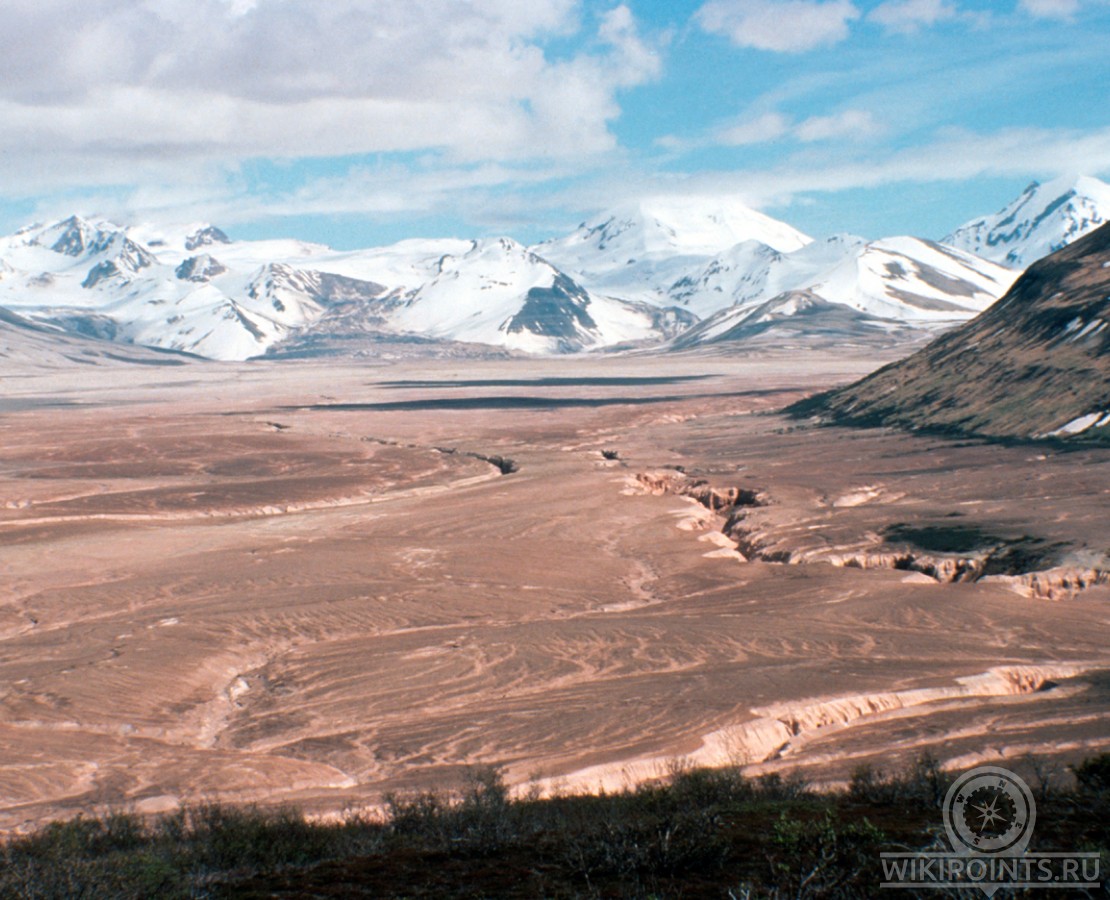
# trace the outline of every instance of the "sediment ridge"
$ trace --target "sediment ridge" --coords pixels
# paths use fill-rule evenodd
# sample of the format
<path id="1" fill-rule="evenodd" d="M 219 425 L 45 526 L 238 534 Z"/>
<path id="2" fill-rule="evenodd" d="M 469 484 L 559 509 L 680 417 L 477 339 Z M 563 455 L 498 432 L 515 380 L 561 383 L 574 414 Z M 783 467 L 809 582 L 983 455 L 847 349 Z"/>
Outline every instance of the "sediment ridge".
<path id="1" fill-rule="evenodd" d="M 796 565 L 818 563 L 863 570 L 884 569 L 917 573 L 940 583 L 981 582 L 1001 584 L 1027 597 L 1050 600 L 1066 599 L 1096 585 L 1110 584 L 1110 568 L 1066 563 L 1033 567 L 1050 560 L 1052 555 L 1036 546 L 1043 542 L 1025 537 L 1015 539 L 989 538 L 989 545 L 967 553 L 945 553 L 922 550 L 905 541 L 869 534 L 860 539 L 873 547 L 791 546 L 791 533 L 778 522 L 753 519 L 752 510 L 765 510 L 775 505 L 768 490 L 736 486 L 720 487 L 677 470 L 637 472 L 636 482 L 651 493 L 689 497 L 724 520 L 719 531 L 734 544 L 743 560 Z M 886 530 L 893 534 L 905 526 L 894 525 Z"/>

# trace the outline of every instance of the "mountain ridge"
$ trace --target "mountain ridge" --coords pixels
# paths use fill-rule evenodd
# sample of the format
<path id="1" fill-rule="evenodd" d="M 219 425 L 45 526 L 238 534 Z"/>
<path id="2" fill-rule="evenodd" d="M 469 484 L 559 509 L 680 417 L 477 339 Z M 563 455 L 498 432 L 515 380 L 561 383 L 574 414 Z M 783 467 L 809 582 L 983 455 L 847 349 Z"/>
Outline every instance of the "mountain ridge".
<path id="1" fill-rule="evenodd" d="M 887 366 L 849 386 L 802 401 L 787 410 L 794 416 L 818 416 L 837 423 L 1006 438 L 1034 439 L 1050 437 L 1110 444 L 1110 227 L 1109 223 L 1029 267 L 1002 299 L 973 320 L 948 332 L 910 357 Z"/>

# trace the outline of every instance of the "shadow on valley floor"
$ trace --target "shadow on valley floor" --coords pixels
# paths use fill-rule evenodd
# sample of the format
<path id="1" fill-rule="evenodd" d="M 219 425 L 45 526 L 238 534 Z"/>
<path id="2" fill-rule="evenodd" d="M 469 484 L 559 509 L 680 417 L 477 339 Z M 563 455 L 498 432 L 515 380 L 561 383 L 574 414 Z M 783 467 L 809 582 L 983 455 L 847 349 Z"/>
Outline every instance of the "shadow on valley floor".
<path id="1" fill-rule="evenodd" d="M 450 410 L 501 410 L 524 409 L 591 408 L 625 405 L 646 405 L 710 399 L 771 396 L 782 393 L 794 393 L 789 389 L 770 389 L 738 392 L 727 392 L 685 395 L 664 395 L 641 397 L 620 396 L 612 397 L 549 397 L 529 395 L 509 395 L 466 397 L 441 397 L 409 400 L 360 403 L 328 403 L 277 407 L 282 410 L 345 411 L 411 411 Z"/>
<path id="2" fill-rule="evenodd" d="M 26 397 L 14 397 L 0 398 L 0 414 L 49 409 L 58 409 L 80 407 L 87 407 L 91 404 L 40 396 L 28 396 Z"/>
<path id="3" fill-rule="evenodd" d="M 482 379 L 438 380 L 401 380 L 377 382 L 378 385 L 389 388 L 441 388 L 500 387 L 566 387 L 663 385 L 705 380 L 716 376 L 709 374 L 693 375 L 642 377 L 545 377 L 531 379 Z"/>

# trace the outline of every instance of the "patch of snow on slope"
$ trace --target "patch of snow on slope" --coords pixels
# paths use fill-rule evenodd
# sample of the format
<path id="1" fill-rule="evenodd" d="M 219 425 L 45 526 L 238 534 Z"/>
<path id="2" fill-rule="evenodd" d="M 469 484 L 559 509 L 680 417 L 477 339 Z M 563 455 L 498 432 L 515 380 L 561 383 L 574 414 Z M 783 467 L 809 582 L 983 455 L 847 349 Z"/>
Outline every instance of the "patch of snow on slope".
<path id="1" fill-rule="evenodd" d="M 1058 437 L 1075 435 L 1096 427 L 1104 427 L 1110 424 L 1110 411 L 1104 411 L 1081 415 L 1046 435 L 1050 437 Z"/>

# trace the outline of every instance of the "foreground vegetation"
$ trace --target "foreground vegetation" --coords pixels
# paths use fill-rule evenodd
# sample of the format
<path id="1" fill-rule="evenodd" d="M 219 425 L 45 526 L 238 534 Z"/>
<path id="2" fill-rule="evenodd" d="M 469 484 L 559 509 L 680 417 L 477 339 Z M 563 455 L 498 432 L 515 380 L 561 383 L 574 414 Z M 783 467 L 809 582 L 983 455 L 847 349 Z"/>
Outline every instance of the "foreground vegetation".
<path id="1" fill-rule="evenodd" d="M 353 818 L 338 824 L 309 823 L 296 811 L 198 805 L 152 820 L 122 811 L 56 823 L 0 846 L 0 898 L 39 898 L 496 897 L 588 897 L 853 898 L 880 895 L 880 852 L 940 848 L 940 803 L 953 777 L 924 757 L 909 771 L 890 778 L 866 768 L 857 772 L 847 793 L 820 792 L 775 776 L 749 781 L 735 769 L 675 770 L 667 780 L 613 795 L 511 799 L 496 770 L 475 771 L 459 794 L 389 797 L 385 822 Z M 1038 827 L 1032 849 L 1100 850 L 1105 881 L 1110 843 L 1110 754 L 1075 767 L 1069 786 L 1059 790 L 1041 767 L 1031 783 L 1038 795 Z M 949 896 L 984 896 L 970 889 Z"/>

